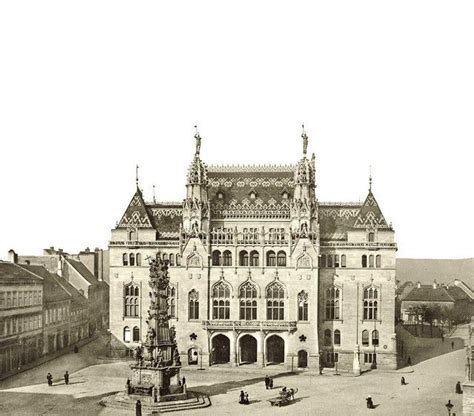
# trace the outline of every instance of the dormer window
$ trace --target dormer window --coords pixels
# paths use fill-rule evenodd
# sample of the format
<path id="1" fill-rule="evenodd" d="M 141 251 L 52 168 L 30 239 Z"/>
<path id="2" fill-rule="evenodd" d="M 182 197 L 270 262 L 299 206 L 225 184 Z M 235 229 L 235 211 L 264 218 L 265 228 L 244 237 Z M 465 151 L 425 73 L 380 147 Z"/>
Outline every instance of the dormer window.
<path id="1" fill-rule="evenodd" d="M 223 192 L 219 191 L 217 194 L 217 198 L 219 199 L 223 199 L 224 197 L 224 196 Z"/>
<path id="2" fill-rule="evenodd" d="M 250 199 L 256 199 L 257 195 L 255 191 L 251 191 L 249 194 Z"/>
<path id="3" fill-rule="evenodd" d="M 288 199 L 289 195 L 287 191 L 284 191 L 282 194 L 282 198 L 284 199 Z"/>

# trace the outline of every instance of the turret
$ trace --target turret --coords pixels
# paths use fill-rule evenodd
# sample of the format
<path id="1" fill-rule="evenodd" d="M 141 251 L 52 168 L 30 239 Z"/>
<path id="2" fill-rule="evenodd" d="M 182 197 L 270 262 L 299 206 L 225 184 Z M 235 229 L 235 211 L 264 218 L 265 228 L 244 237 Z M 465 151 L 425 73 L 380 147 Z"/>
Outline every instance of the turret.
<path id="1" fill-rule="evenodd" d="M 200 233 L 207 233 L 209 228 L 209 206 L 207 184 L 208 186 L 207 167 L 200 158 L 201 138 L 196 126 L 195 138 L 196 142 L 196 149 L 194 158 L 189 168 L 187 177 L 186 192 L 186 198 L 183 203 L 183 229 L 185 233 L 197 235 Z"/>

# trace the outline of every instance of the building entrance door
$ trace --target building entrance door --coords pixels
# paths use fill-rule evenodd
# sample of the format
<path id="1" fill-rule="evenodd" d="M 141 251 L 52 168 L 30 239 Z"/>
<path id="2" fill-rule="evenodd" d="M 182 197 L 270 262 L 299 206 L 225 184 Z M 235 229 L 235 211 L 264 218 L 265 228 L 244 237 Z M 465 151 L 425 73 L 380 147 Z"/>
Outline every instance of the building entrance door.
<path id="1" fill-rule="evenodd" d="M 190 348 L 188 351 L 188 364 L 190 365 L 194 365 L 198 364 L 198 350 L 195 348 Z"/>
<path id="2" fill-rule="evenodd" d="M 298 351 L 298 367 L 301 368 L 305 368 L 307 367 L 307 363 L 308 355 L 306 351 L 302 350 Z"/>
<path id="3" fill-rule="evenodd" d="M 281 337 L 277 335 L 273 335 L 268 338 L 266 343 L 267 349 L 267 363 L 272 364 L 277 364 L 285 362 L 284 355 L 284 341 Z"/>
<path id="4" fill-rule="evenodd" d="M 245 335 L 240 338 L 239 342 L 240 360 L 240 364 L 246 364 L 255 363 L 257 360 L 257 340 L 253 336 L 249 335 Z"/>
<path id="5" fill-rule="evenodd" d="M 230 342 L 228 337 L 224 335 L 220 334 L 212 338 L 211 362 L 213 364 L 219 364 L 228 363 L 230 360 Z"/>

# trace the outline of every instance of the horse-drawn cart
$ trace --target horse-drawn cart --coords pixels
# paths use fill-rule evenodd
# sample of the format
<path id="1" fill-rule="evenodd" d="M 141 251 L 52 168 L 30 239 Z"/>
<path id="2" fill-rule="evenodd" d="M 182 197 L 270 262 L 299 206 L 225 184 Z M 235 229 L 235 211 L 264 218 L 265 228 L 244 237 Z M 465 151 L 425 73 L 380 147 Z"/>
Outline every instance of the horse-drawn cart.
<path id="1" fill-rule="evenodd" d="M 294 389 L 292 388 L 287 390 L 285 389 L 279 392 L 279 397 L 274 398 L 267 400 L 270 402 L 271 406 L 275 406 L 275 405 L 279 407 L 288 405 L 292 399 L 293 400 L 294 400 L 294 396 L 298 391 L 298 389 Z"/>

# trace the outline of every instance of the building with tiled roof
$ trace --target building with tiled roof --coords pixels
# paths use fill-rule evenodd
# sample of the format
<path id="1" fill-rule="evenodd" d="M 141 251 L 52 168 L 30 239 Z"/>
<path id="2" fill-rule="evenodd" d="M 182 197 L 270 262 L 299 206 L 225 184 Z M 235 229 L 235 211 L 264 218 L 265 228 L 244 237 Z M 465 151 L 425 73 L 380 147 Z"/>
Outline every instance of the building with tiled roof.
<path id="1" fill-rule="evenodd" d="M 336 360 L 341 368 L 351 368 L 358 374 L 361 367 L 377 366 L 388 368 L 396 368 L 396 344 L 394 323 L 395 299 L 395 260 L 396 246 L 393 229 L 384 217 L 370 185 L 364 202 L 322 202 L 317 199 L 315 179 L 316 158 L 307 156 L 308 136 L 303 132 L 303 154 L 294 165 L 237 166 L 209 166 L 200 158 L 201 137 L 196 133 L 196 150 L 188 171 L 183 203 L 147 202 L 138 186 L 127 208 L 112 232 L 110 244 L 110 303 L 111 331 L 114 337 L 122 342 L 124 353 L 145 341 L 148 298 L 148 262 L 158 254 L 169 262 L 170 286 L 170 315 L 176 328 L 182 363 L 197 365 L 199 350 L 204 365 L 223 363 L 236 366 L 251 362 L 263 366 L 274 363 L 318 370 L 320 365 L 333 366 Z"/>

